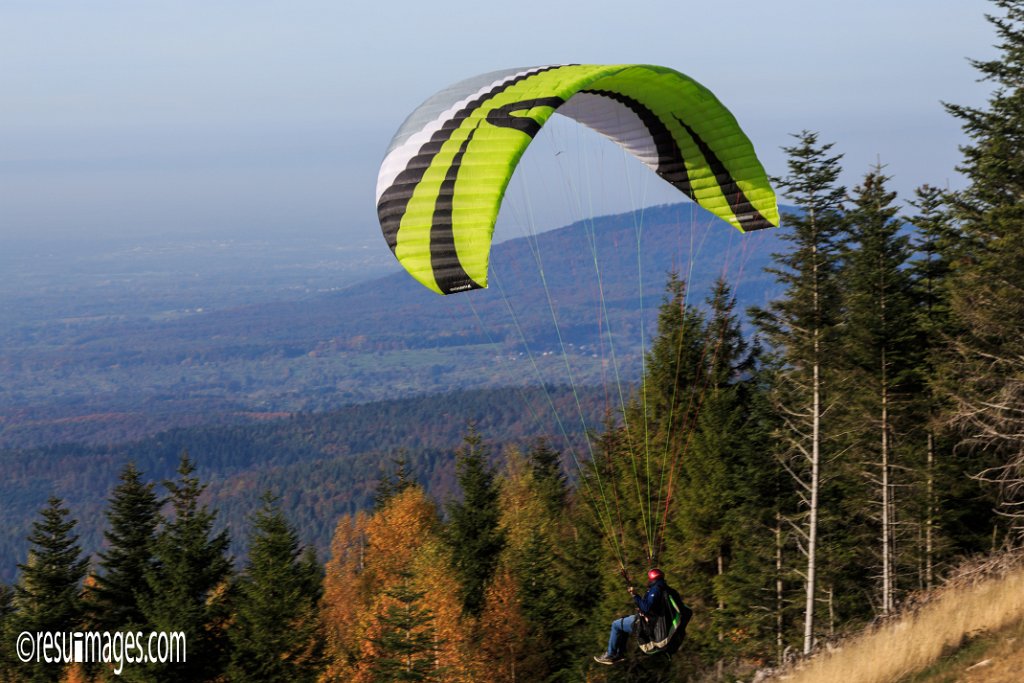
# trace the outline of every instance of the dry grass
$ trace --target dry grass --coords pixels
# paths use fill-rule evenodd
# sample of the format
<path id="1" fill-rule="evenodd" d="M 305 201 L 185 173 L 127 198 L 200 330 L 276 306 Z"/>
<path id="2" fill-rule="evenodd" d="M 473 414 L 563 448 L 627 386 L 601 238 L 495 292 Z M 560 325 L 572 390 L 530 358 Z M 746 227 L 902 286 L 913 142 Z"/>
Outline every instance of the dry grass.
<path id="1" fill-rule="evenodd" d="M 880 625 L 844 642 L 833 652 L 813 658 L 795 671 L 780 675 L 774 680 L 789 683 L 892 683 L 924 669 L 973 635 L 995 632 L 1024 619 L 1024 569 L 1019 556 L 1005 557 L 965 569 L 937 594 L 922 602 L 904 617 Z"/>

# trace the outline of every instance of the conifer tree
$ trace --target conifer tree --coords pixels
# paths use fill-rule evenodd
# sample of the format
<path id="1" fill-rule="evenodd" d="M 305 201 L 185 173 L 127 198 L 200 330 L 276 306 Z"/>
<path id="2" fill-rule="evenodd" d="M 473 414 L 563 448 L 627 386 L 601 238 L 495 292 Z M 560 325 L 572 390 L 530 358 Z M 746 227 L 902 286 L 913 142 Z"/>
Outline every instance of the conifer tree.
<path id="1" fill-rule="evenodd" d="M 518 581 L 522 613 L 529 626 L 528 631 L 532 637 L 533 658 L 539 660 L 545 675 L 543 679 L 548 679 L 561 669 L 573 670 L 572 662 L 566 662 L 562 654 L 567 642 L 575 606 L 567 603 L 561 590 L 559 563 L 553 547 L 551 537 L 540 530 L 534 530 L 527 538 L 525 544 L 513 561 Z"/>
<path id="2" fill-rule="evenodd" d="M 381 632 L 372 641 L 378 651 L 372 667 L 372 680 L 376 683 L 389 683 L 393 681 L 441 681 L 440 673 L 437 669 L 435 653 L 437 646 L 432 626 L 433 615 L 422 603 L 424 592 L 413 589 L 408 572 L 395 576 L 391 586 L 384 591 L 388 600 L 384 613 L 380 618 Z"/>
<path id="3" fill-rule="evenodd" d="M 1019 409 L 1024 402 L 1024 232 L 1019 228 L 1024 222 L 1024 0 L 992 0 L 1003 16 L 988 16 L 997 33 L 1000 53 L 996 58 L 971 62 L 985 80 L 992 82 L 995 88 L 984 108 L 947 104 L 947 110 L 958 119 L 972 142 L 961 148 L 965 158 L 959 168 L 970 184 L 956 195 L 954 207 L 962 230 L 962 251 L 950 306 L 962 332 L 955 341 L 949 390 L 956 404 L 952 419 L 967 444 L 994 458 L 993 464 L 981 476 L 999 484 L 1004 512 L 1012 519 L 1019 535 L 1024 536 L 1024 413 Z"/>
<path id="4" fill-rule="evenodd" d="M 607 558 L 600 528 L 590 509 L 580 501 L 580 493 L 576 489 L 570 493 L 569 502 L 564 514 L 566 522 L 562 562 L 563 569 L 560 583 L 563 600 L 574 608 L 578 625 L 569 632 L 567 650 L 584 655 L 601 636 L 606 636 L 607 625 L 595 617 L 599 609 L 603 582 L 608 574 L 607 567 L 611 566 Z"/>
<path id="5" fill-rule="evenodd" d="M 248 566 L 237 584 L 238 598 L 234 618 L 229 630 L 232 647 L 229 678 L 238 681 L 316 681 L 323 664 L 323 646 L 317 609 L 322 590 L 321 572 L 315 554 L 302 549 L 295 531 L 285 518 L 275 498 L 268 492 L 263 495 L 263 506 L 254 516 Z"/>
<path id="6" fill-rule="evenodd" d="M 16 663 L 17 659 L 15 653 L 16 634 L 20 632 L 15 621 L 14 591 L 12 587 L 0 583 L 0 681 L 6 681 L 14 678 L 16 671 Z"/>
<path id="7" fill-rule="evenodd" d="M 374 494 L 374 507 L 378 509 L 382 507 L 393 497 L 401 493 L 414 483 L 408 470 L 408 460 L 405 452 L 401 451 L 391 460 L 394 470 L 394 475 L 383 475 Z"/>
<path id="8" fill-rule="evenodd" d="M 567 492 L 566 478 L 562 471 L 559 452 L 551 448 L 546 438 L 540 437 L 533 444 L 527 454 L 537 494 L 543 502 L 549 514 L 555 516 L 560 514 L 565 505 Z"/>
<path id="9" fill-rule="evenodd" d="M 72 532 L 78 521 L 70 517 L 70 512 L 58 497 L 50 497 L 46 507 L 40 511 L 40 519 L 34 522 L 28 540 L 30 544 L 27 562 L 19 565 L 20 577 L 15 589 L 16 622 L 19 631 L 64 633 L 79 630 L 83 614 L 81 595 L 81 582 L 85 575 L 88 561 L 82 554 L 77 535 Z M 64 667 L 56 665 L 41 665 L 31 662 L 20 666 L 25 680 L 40 681 L 58 681 Z"/>
<path id="10" fill-rule="evenodd" d="M 870 499 L 877 506 L 878 550 L 880 568 L 877 606 L 883 616 L 895 610 L 897 560 L 895 555 L 898 510 L 894 495 L 898 485 L 906 489 L 910 481 L 894 479 L 897 472 L 911 469 L 906 462 L 897 470 L 896 441 L 908 430 L 909 398 L 917 392 L 914 361 L 916 334 L 910 271 L 905 267 L 910 258 L 910 241 L 896 217 L 898 209 L 893 205 L 897 193 L 888 190 L 881 166 L 874 167 L 854 191 L 853 204 L 847 220 L 848 233 L 842 276 L 845 301 L 842 355 L 846 381 L 841 391 L 849 427 L 847 440 L 858 463 L 865 463 Z M 857 504 L 849 512 L 847 528 L 856 535 L 852 519 L 864 506 Z"/>
<path id="11" fill-rule="evenodd" d="M 771 540 L 764 522 L 766 510 L 771 510 L 770 496 L 764 491 L 775 462 L 761 440 L 752 387 L 755 358 L 743 338 L 730 286 L 720 278 L 707 301 L 711 313 L 705 332 L 708 350 L 707 379 L 698 396 L 697 416 L 687 448 L 682 454 L 682 476 L 672 509 L 680 547 L 676 551 L 681 578 L 679 584 L 693 604 L 708 611 L 708 627 L 694 632 L 693 636 L 712 658 L 728 657 L 759 649 L 755 639 L 725 639 L 726 632 L 750 632 L 749 600 L 758 588 L 745 588 L 746 583 L 761 588 L 768 582 L 771 565 L 765 549 Z"/>
<path id="12" fill-rule="evenodd" d="M 659 552 L 665 549 L 667 541 L 664 536 L 670 500 L 677 489 L 684 454 L 696 421 L 703 392 L 708 380 L 708 367 L 714 351 L 705 331 L 705 317 L 696 307 L 687 303 L 686 283 L 674 272 L 669 275 L 658 317 L 657 333 L 646 356 L 645 371 L 638 394 L 626 410 L 621 438 L 604 439 L 603 451 L 617 470 L 616 516 L 623 520 L 619 525 L 629 538 L 644 544 L 643 554 L 629 552 L 645 565 L 658 560 Z"/>
<path id="13" fill-rule="evenodd" d="M 915 189 L 915 198 L 908 203 L 917 210 L 908 220 L 915 228 L 913 249 L 918 256 L 911 260 L 910 268 L 915 294 L 916 328 L 918 332 L 916 365 L 921 391 L 915 403 L 915 411 L 922 425 L 920 437 L 924 442 L 924 460 L 922 474 L 923 498 L 920 502 L 921 536 L 921 569 L 918 584 L 927 589 L 934 587 L 939 559 L 950 545 L 945 531 L 947 512 L 940 503 L 940 494 L 950 500 L 956 488 L 962 488 L 962 475 L 954 465 L 952 433 L 944 425 L 946 405 L 942 401 L 940 368 L 945 364 L 947 345 L 951 338 L 950 291 L 953 264 L 959 243 L 958 234 L 949 208 L 948 193 L 934 186 L 924 185 Z"/>
<path id="14" fill-rule="evenodd" d="M 143 483 L 142 476 L 133 463 L 128 463 L 121 472 L 120 479 L 111 496 L 107 513 L 107 527 L 104 533 L 108 547 L 99 553 L 99 568 L 88 601 L 90 623 L 98 630 L 113 631 L 121 629 L 136 630 L 146 622 L 139 604 L 145 602 L 148 587 L 145 578 L 153 563 L 153 545 L 160 518 L 161 500 L 156 496 L 153 483 Z"/>
<path id="15" fill-rule="evenodd" d="M 958 321 L 950 309 L 956 275 L 955 268 L 963 252 L 964 241 L 952 210 L 950 193 L 932 186 L 918 187 L 911 205 L 917 210 L 908 220 L 915 226 L 914 245 L 915 258 L 910 267 L 914 283 L 918 338 L 917 371 L 921 388 L 915 407 L 925 448 L 922 478 L 923 495 L 919 512 L 921 526 L 919 587 L 930 588 L 937 582 L 942 565 L 961 555 L 985 551 L 991 543 L 991 510 L 994 502 L 975 481 L 963 475 L 981 470 L 969 449 L 956 449 L 956 433 L 948 424 L 951 408 L 947 378 L 951 361 L 952 342 L 964 333 L 956 328 Z"/>
<path id="16" fill-rule="evenodd" d="M 30 545 L 27 563 L 18 565 L 21 575 L 15 589 L 19 623 L 24 624 L 24 631 L 50 631 L 73 630 L 78 626 L 82 616 L 81 587 L 88 561 L 82 554 L 77 535 L 72 533 L 78 521 L 69 517 L 70 513 L 59 498 L 51 497 L 46 507 L 40 511 L 40 519 L 34 522 L 28 540 Z"/>
<path id="17" fill-rule="evenodd" d="M 447 530 L 447 539 L 452 551 L 453 565 L 463 588 L 463 604 L 466 613 L 475 616 L 480 614 L 487 585 L 492 576 L 504 543 L 504 535 L 498 526 L 500 516 L 498 490 L 494 475 L 488 462 L 489 450 L 472 425 L 456 455 L 456 462 L 458 481 L 462 494 L 462 499 L 449 505 L 450 520 Z"/>
<path id="18" fill-rule="evenodd" d="M 782 382 L 774 389 L 776 408 L 786 423 L 778 435 L 781 462 L 792 475 L 803 513 L 797 527 L 807 566 L 803 572 L 805 586 L 803 652 L 810 652 L 815 642 L 815 612 L 818 598 L 819 522 L 824 464 L 827 460 L 826 441 L 830 433 L 825 417 L 830 401 L 831 362 L 839 309 L 835 273 L 839 262 L 838 244 L 845 190 L 838 182 L 841 155 L 830 156 L 832 144 L 820 144 L 816 133 L 804 131 L 796 135 L 797 144 L 783 149 L 787 154 L 788 175 L 775 181 L 800 212 L 785 214 L 786 231 L 781 236 L 793 246 L 787 253 L 772 255 L 777 266 L 769 270 L 785 288 L 784 295 L 767 308 L 753 311 L 757 323 L 785 370 L 777 375 Z"/>
<path id="19" fill-rule="evenodd" d="M 154 564 L 146 574 L 148 596 L 140 606 L 145 617 L 155 631 L 184 632 L 188 649 L 187 661 L 164 665 L 154 670 L 154 676 L 162 681 L 195 681 L 216 679 L 225 669 L 229 653 L 225 627 L 229 614 L 231 563 L 227 555 L 229 540 L 228 531 L 214 532 L 215 513 L 199 501 L 205 486 L 194 474 L 196 468 L 186 451 L 180 461 L 177 480 L 163 482 L 169 492 L 173 516 L 164 522 L 154 542 Z"/>
<path id="20" fill-rule="evenodd" d="M 646 357 L 646 376 L 641 387 L 641 408 L 644 422 L 637 421 L 634 431 L 646 431 L 659 434 L 653 440 L 671 441 L 677 446 L 683 439 L 683 435 L 696 414 L 696 396 L 705 379 L 704 375 L 711 351 L 703 334 L 704 316 L 693 306 L 687 304 L 686 283 L 673 271 L 668 278 L 662 303 L 659 309 L 657 331 Z"/>

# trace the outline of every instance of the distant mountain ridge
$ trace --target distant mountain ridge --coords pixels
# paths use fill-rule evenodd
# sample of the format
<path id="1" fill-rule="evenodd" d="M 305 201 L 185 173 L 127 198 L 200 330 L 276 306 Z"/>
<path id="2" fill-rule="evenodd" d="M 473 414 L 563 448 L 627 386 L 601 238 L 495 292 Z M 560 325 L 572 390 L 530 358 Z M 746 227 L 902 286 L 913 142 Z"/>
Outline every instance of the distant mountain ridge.
<path id="1" fill-rule="evenodd" d="M 227 416 L 327 410 L 354 403 L 468 389 L 542 383 L 606 384 L 614 371 L 625 381 L 638 376 L 641 340 L 649 337 L 668 271 L 675 270 L 691 281 L 692 301 L 701 302 L 716 277 L 723 274 L 734 287 L 740 308 L 769 301 L 775 282 L 762 272 L 771 252 L 782 249 L 776 230 L 743 235 L 691 204 L 675 204 L 583 221 L 531 237 L 497 243 L 491 252 L 491 289 L 443 297 L 428 291 L 403 272 L 363 282 L 339 291 L 155 320 L 110 318 L 51 325 L 45 338 L 38 335 L 6 341 L 9 351 L 0 365 L 7 381 L 0 391 L 0 445 L 31 446 L 70 440 L 105 442 L 140 436 L 162 426 L 197 424 Z"/>

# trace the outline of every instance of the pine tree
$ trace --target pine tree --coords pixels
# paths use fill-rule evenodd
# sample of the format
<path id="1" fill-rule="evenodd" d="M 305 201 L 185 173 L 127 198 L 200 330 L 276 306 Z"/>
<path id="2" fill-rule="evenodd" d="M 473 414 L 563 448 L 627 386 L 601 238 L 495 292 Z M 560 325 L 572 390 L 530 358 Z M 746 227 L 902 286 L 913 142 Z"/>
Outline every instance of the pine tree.
<path id="1" fill-rule="evenodd" d="M 78 521 L 69 517 L 69 511 L 58 497 L 50 497 L 47 506 L 40 511 L 41 519 L 33 523 L 32 531 L 28 538 L 30 545 L 28 562 L 17 566 L 22 573 L 15 589 L 19 623 L 24 623 L 24 629 L 32 631 L 51 631 L 72 630 L 77 627 L 82 616 L 80 588 L 88 560 L 82 557 L 77 535 L 72 532 Z"/>
<path id="2" fill-rule="evenodd" d="M 818 598 L 819 522 L 823 462 L 828 461 L 824 445 L 830 432 L 825 417 L 830 400 L 828 395 L 832 356 L 839 310 L 835 273 L 838 266 L 838 238 L 846 189 L 838 184 L 841 155 L 829 156 L 832 144 L 819 144 L 817 133 L 805 131 L 795 136 L 798 144 L 787 148 L 789 175 L 774 181 L 801 212 L 785 215 L 787 231 L 781 236 L 793 246 L 787 253 L 772 255 L 778 267 L 769 269 L 785 287 L 785 294 L 766 309 L 753 311 L 755 320 L 786 370 L 778 374 L 781 383 L 774 389 L 776 406 L 786 425 L 778 433 L 782 463 L 792 476 L 804 511 L 797 527 L 806 558 L 803 650 L 810 653 L 815 641 L 815 612 Z"/>
<path id="3" fill-rule="evenodd" d="M 424 591 L 416 591 L 411 585 L 409 573 L 403 573 L 395 577 L 391 587 L 385 590 L 385 595 L 388 599 L 384 614 L 380 617 L 381 633 L 371 640 L 378 650 L 372 668 L 372 680 L 376 683 L 389 683 L 393 681 L 431 681 L 442 680 L 437 669 L 435 653 L 437 645 L 432 626 L 433 614 L 422 605 Z"/>
<path id="4" fill-rule="evenodd" d="M 1024 403 L 1024 234 L 1019 227 L 1024 223 L 1024 0 L 992 0 L 1004 16 L 988 16 L 998 36 L 999 57 L 971 63 L 995 88 L 985 108 L 946 104 L 947 110 L 960 121 L 972 143 L 961 148 L 965 158 L 959 170 L 968 178 L 968 187 L 956 195 L 954 204 L 963 235 L 963 250 L 960 258 L 950 306 L 962 332 L 955 341 L 949 389 L 956 406 L 952 419 L 966 443 L 995 459 L 981 477 L 998 483 L 1004 512 L 1011 518 L 1019 536 L 1024 537 L 1024 415 L 1019 407 Z"/>
<path id="5" fill-rule="evenodd" d="M 38 632 L 68 633 L 79 629 L 83 615 L 80 584 L 85 576 L 88 560 L 82 556 L 77 535 L 72 533 L 77 523 L 59 497 L 50 497 L 47 506 L 40 511 L 41 518 L 34 523 L 28 539 L 30 545 L 27 563 L 18 565 L 20 577 L 15 589 L 16 622 L 19 631 Z M 55 681 L 59 679 L 64 666 L 28 664 L 22 665 L 24 680 L 41 681 Z"/>
<path id="6" fill-rule="evenodd" d="M 551 516 L 556 516 L 561 513 L 566 503 L 567 490 L 566 479 L 560 464 L 560 454 L 552 448 L 544 437 L 536 439 L 527 454 L 537 493 Z"/>
<path id="7" fill-rule="evenodd" d="M 618 525 L 628 538 L 634 537 L 645 544 L 641 562 L 648 565 L 659 561 L 658 556 L 666 547 L 667 541 L 664 537 L 671 498 L 679 487 L 680 471 L 708 379 L 708 368 L 714 353 L 714 343 L 706 336 L 705 317 L 695 306 L 687 304 L 686 284 L 674 273 L 670 273 L 658 317 L 657 331 L 645 360 L 645 371 L 638 394 L 625 411 L 622 439 L 605 440 L 604 450 L 617 470 L 616 516 L 622 519 Z M 636 557 L 638 553 L 630 552 L 627 557 Z"/>
<path id="8" fill-rule="evenodd" d="M 573 670 L 572 662 L 566 662 L 562 654 L 567 643 L 575 605 L 568 604 L 561 590 L 559 563 L 550 535 L 539 529 L 529 534 L 523 547 L 516 557 L 511 559 L 519 587 L 522 613 L 529 626 L 531 651 L 527 653 L 536 661 L 535 666 L 545 674 L 541 680 L 548 680 L 562 669 Z"/>
<path id="9" fill-rule="evenodd" d="M 237 584 L 238 599 L 234 619 L 229 629 L 232 648 L 229 679 L 239 681 L 316 681 L 323 664 L 323 645 L 317 611 L 322 585 L 320 568 L 315 555 L 301 548 L 295 531 L 285 518 L 275 498 L 269 492 L 263 495 L 263 506 L 254 516 L 248 566 Z"/>
<path id="10" fill-rule="evenodd" d="M 906 465 L 896 468 L 897 439 L 909 430 L 909 399 L 919 388 L 914 381 L 916 338 L 912 281 L 906 265 L 910 258 L 910 240 L 897 216 L 896 193 L 888 190 L 881 166 L 873 168 L 854 191 L 853 204 L 847 220 L 848 233 L 842 277 L 845 301 L 844 310 L 845 331 L 842 351 L 845 379 L 841 392 L 849 426 L 847 441 L 858 468 L 864 465 L 872 502 L 877 506 L 878 550 L 880 567 L 877 605 L 881 614 L 888 615 L 896 608 L 896 532 L 899 509 L 894 495 L 898 486 L 905 490 L 910 481 L 895 479 L 896 472 L 914 469 Z M 855 502 L 846 525 L 853 531 L 852 520 L 864 506 Z"/>
<path id="11" fill-rule="evenodd" d="M 378 509 L 382 507 L 393 497 L 401 493 L 414 483 L 408 470 L 408 460 L 405 452 L 401 451 L 391 460 L 394 470 L 394 475 L 384 475 L 381 479 L 374 494 L 374 507 Z"/>
<path id="12" fill-rule="evenodd" d="M 146 601 L 148 587 L 145 578 L 153 563 L 153 546 L 162 503 L 155 493 L 153 483 L 142 483 L 142 476 L 133 463 L 127 463 L 120 475 L 120 482 L 111 495 L 107 515 L 107 527 L 104 533 L 108 548 L 98 554 L 100 571 L 95 575 L 95 584 L 90 590 L 88 606 L 90 623 L 98 630 L 115 631 L 120 629 L 137 630 L 146 623 L 139 604 Z"/>
<path id="13" fill-rule="evenodd" d="M 643 431 L 656 436 L 652 440 L 680 445 L 688 427 L 695 417 L 697 396 L 705 380 L 705 373 L 712 351 L 703 333 L 705 322 L 703 314 L 695 307 L 687 304 L 686 283 L 672 271 L 666 284 L 664 297 L 659 310 L 657 331 L 645 360 L 646 375 L 641 386 L 641 409 L 644 422 L 634 418 L 634 431 Z"/>
<path id="14" fill-rule="evenodd" d="M 959 553 L 975 553 L 986 546 L 973 545 L 965 536 L 960 520 L 978 514 L 983 518 L 988 516 L 987 503 L 978 494 L 977 485 L 962 474 L 972 468 L 960 461 L 966 455 L 955 451 L 955 435 L 946 423 L 950 407 L 943 390 L 945 367 L 949 362 L 949 344 L 957 335 L 950 307 L 955 264 L 961 249 L 960 233 L 950 209 L 950 193 L 932 186 L 924 185 L 916 189 L 911 205 L 917 212 L 908 219 L 915 228 L 913 249 L 916 256 L 911 262 L 910 270 L 915 290 L 916 328 L 918 332 L 916 367 L 921 388 L 914 407 L 920 427 L 917 437 L 925 443 L 921 485 L 923 492 L 919 513 L 921 522 L 919 588 L 931 588 L 937 583 L 940 566 Z M 990 532 L 975 528 L 967 532 L 966 536 L 984 535 L 987 541 L 991 536 Z"/>
<path id="15" fill-rule="evenodd" d="M 708 348 L 707 379 L 698 396 L 697 413 L 692 435 L 682 456 L 680 491 L 673 502 L 672 515 L 679 540 L 677 572 L 688 600 L 708 614 L 707 626 L 691 634 L 711 660 L 756 652 L 761 647 L 750 624 L 749 601 L 771 576 L 770 536 L 764 523 L 766 510 L 771 511 L 771 499 L 765 488 L 769 485 L 774 461 L 764 445 L 753 400 L 755 357 L 743 338 L 732 292 L 725 280 L 717 281 L 707 303 L 711 313 L 705 332 Z M 726 633 L 744 633 L 744 637 L 726 638 Z"/>
<path id="16" fill-rule="evenodd" d="M 463 498 L 449 506 L 450 521 L 447 530 L 447 539 L 452 550 L 453 564 L 463 588 L 463 601 L 465 613 L 476 616 L 480 614 L 487 585 L 492 576 L 504 543 L 504 536 L 498 524 L 500 516 L 498 490 L 493 472 L 488 463 L 489 450 L 472 425 L 456 455 L 458 481 Z"/>
<path id="17" fill-rule="evenodd" d="M 216 679 L 223 671 L 228 661 L 228 644 L 225 628 L 229 613 L 231 562 L 227 555 L 229 536 L 226 530 L 214 534 L 215 514 L 198 500 L 206 486 L 194 475 L 195 467 L 187 452 L 181 456 L 177 480 L 164 483 L 170 494 L 173 517 L 165 521 L 154 542 L 154 564 L 146 573 L 147 596 L 140 606 L 145 617 L 155 631 L 184 632 L 188 649 L 187 661 L 164 665 L 153 671 L 160 681 L 200 681 Z"/>
<path id="18" fill-rule="evenodd" d="M 578 653 L 582 658 L 601 637 L 607 637 L 608 624 L 598 617 L 602 587 L 610 565 L 600 529 L 590 509 L 579 501 L 578 490 L 571 493 L 564 515 L 566 526 L 564 530 L 563 555 L 561 559 L 562 573 L 559 581 L 563 600 L 572 606 L 577 619 L 577 625 L 568 634 L 567 651 Z"/>

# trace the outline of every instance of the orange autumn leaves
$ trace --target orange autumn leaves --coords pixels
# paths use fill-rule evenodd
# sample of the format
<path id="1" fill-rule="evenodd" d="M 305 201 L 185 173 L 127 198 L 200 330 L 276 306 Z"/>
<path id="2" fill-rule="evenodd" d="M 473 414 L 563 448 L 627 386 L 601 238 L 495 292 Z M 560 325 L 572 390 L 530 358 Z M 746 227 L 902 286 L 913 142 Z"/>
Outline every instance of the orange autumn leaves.
<path id="1" fill-rule="evenodd" d="M 339 523 L 332 546 L 332 559 L 326 566 L 323 614 L 333 661 L 325 675 L 324 680 L 367 682 L 378 680 L 376 664 L 389 654 L 380 647 L 389 607 L 395 607 L 396 599 L 387 594 L 388 589 L 402 581 L 417 598 L 415 608 L 425 617 L 415 629 L 430 636 L 431 646 L 410 656 L 410 667 L 415 663 L 411 658 L 430 658 L 430 668 L 443 673 L 443 680 L 457 682 L 474 680 L 467 630 L 461 624 L 461 605 L 439 532 L 440 526 L 436 508 L 419 487 L 410 487 L 396 495 L 372 516 L 346 517 Z"/>
<path id="2" fill-rule="evenodd" d="M 538 643 L 522 610 L 516 559 L 531 535 L 552 533 L 555 524 L 531 490 L 531 474 L 517 453 L 508 454 L 501 483 L 501 524 L 509 540 L 486 591 L 484 609 L 478 618 L 463 614 L 460 585 L 453 570 L 436 504 L 418 486 L 410 486 L 394 495 L 372 515 L 360 514 L 343 518 L 337 526 L 326 571 L 322 610 L 330 665 L 321 680 L 368 683 L 382 679 L 383 672 L 397 665 L 416 671 L 430 670 L 425 680 L 461 682 L 527 680 Z M 396 633 L 393 616 L 398 611 L 415 617 L 407 633 Z M 422 646 L 406 648 L 398 658 L 385 641 L 397 639 L 407 645 L 416 641 Z M 395 597 L 402 592 L 404 600 Z"/>

